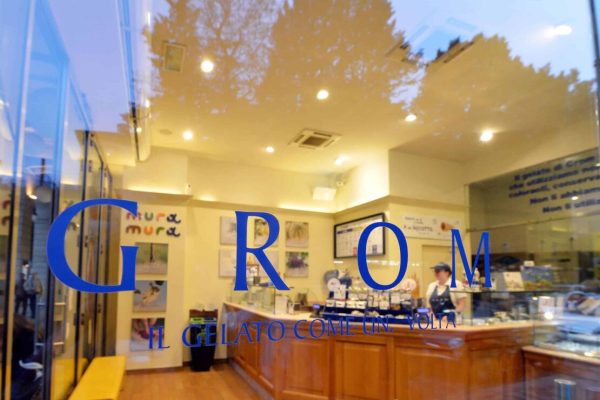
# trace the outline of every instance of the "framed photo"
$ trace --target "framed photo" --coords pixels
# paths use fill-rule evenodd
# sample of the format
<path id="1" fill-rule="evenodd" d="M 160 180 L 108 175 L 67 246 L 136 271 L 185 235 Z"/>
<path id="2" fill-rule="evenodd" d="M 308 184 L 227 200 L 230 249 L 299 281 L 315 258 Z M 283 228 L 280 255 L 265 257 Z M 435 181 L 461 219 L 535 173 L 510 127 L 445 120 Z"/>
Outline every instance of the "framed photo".
<path id="1" fill-rule="evenodd" d="M 236 277 L 236 248 L 221 248 L 219 251 L 219 277 Z"/>
<path id="2" fill-rule="evenodd" d="M 249 254 L 246 262 L 247 268 L 253 267 L 257 267 L 259 272 L 259 277 L 268 277 L 264 269 L 253 254 Z M 273 266 L 278 272 L 279 269 L 279 250 L 265 250 L 265 254 Z"/>
<path id="3" fill-rule="evenodd" d="M 220 244 L 237 244 L 237 222 L 235 217 L 221 216 L 220 219 Z"/>
<path id="4" fill-rule="evenodd" d="M 167 289 L 167 282 L 160 280 L 140 280 L 135 283 L 133 310 L 135 312 L 161 312 L 166 311 Z"/>
<path id="5" fill-rule="evenodd" d="M 285 229 L 286 247 L 308 248 L 309 244 L 309 226 L 308 222 L 285 221 Z"/>
<path id="6" fill-rule="evenodd" d="M 385 213 L 377 214 L 346 222 L 334 225 L 334 259 L 343 258 L 356 257 L 358 250 L 358 244 L 360 236 L 366 227 L 373 223 L 385 221 Z M 370 256 L 385 255 L 385 233 L 383 228 L 376 228 L 371 233 L 368 239 L 367 245 L 366 254 Z"/>
<path id="7" fill-rule="evenodd" d="M 136 272 L 139 274 L 151 274 L 166 275 L 168 266 L 168 244 L 160 243 L 136 243 L 138 249 L 136 259 Z"/>
<path id="8" fill-rule="evenodd" d="M 309 252 L 291 251 L 291 252 L 285 252 L 286 271 L 285 273 L 286 277 L 308 277 L 309 259 Z"/>
<path id="9" fill-rule="evenodd" d="M 150 335 L 152 334 L 153 343 L 156 347 L 159 338 L 160 328 L 162 330 L 163 339 L 165 333 L 164 329 L 165 325 L 165 318 L 133 318 L 131 325 L 130 350 L 133 351 L 140 351 L 149 350 Z"/>
<path id="10" fill-rule="evenodd" d="M 263 245 L 267 240 L 269 236 L 269 227 L 268 222 L 261 218 L 255 218 L 254 221 L 254 245 L 259 246 Z M 277 239 L 273 244 L 273 246 L 277 246 Z"/>

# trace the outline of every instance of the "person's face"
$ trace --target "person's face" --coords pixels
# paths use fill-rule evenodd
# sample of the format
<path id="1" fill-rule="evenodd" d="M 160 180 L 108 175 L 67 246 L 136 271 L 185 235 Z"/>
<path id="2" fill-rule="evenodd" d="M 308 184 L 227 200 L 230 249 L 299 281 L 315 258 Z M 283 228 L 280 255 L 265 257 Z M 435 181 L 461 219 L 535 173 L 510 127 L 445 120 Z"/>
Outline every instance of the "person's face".
<path id="1" fill-rule="evenodd" d="M 435 276 L 438 283 L 442 284 L 446 283 L 450 275 L 450 273 L 444 270 L 440 270 L 440 271 L 435 272 Z"/>

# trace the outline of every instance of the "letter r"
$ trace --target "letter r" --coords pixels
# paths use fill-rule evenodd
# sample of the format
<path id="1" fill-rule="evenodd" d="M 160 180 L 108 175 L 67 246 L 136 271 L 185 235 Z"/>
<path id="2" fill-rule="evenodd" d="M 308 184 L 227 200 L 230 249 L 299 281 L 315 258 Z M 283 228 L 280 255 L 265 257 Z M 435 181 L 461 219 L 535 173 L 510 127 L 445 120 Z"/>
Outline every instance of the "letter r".
<path id="1" fill-rule="evenodd" d="M 236 273 L 234 289 L 236 291 L 248 290 L 246 274 L 246 257 L 247 253 L 253 254 L 257 259 L 274 285 L 279 290 L 289 290 L 289 288 L 281 278 L 275 268 L 266 255 L 264 250 L 270 246 L 276 241 L 279 234 L 279 223 L 275 216 L 271 214 L 263 212 L 248 212 L 236 211 L 237 227 L 237 243 L 236 266 Z M 267 241 L 261 246 L 257 248 L 248 248 L 247 241 L 247 230 L 248 220 L 250 216 L 260 217 L 264 219 L 269 227 L 269 235 Z"/>
<path id="2" fill-rule="evenodd" d="M 69 266 L 65 254 L 65 237 L 70 221 L 81 211 L 92 206 L 109 205 L 117 206 L 124 209 L 137 216 L 137 202 L 118 199 L 93 199 L 76 203 L 63 211 L 54 221 L 49 231 L 47 243 L 47 256 L 49 265 L 56 278 L 66 285 L 78 291 L 96 293 L 107 293 L 123 291 L 131 291 L 135 289 L 135 275 L 137 246 L 121 246 L 123 262 L 123 266 L 122 279 L 120 285 L 99 285 L 85 281 L 75 274 Z"/>

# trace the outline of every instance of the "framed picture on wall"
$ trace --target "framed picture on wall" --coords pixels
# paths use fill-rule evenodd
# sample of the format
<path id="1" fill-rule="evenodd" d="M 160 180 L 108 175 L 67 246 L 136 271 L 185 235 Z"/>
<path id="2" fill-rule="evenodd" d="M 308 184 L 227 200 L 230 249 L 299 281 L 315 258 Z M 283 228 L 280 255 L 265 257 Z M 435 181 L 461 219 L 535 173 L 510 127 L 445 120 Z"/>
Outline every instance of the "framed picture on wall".
<path id="1" fill-rule="evenodd" d="M 236 248 L 221 248 L 219 251 L 219 277 L 235 277 L 236 273 Z"/>
<path id="2" fill-rule="evenodd" d="M 357 256 L 359 238 L 366 227 L 373 223 L 385 221 L 385 213 L 381 213 L 334 225 L 334 258 L 346 258 Z M 385 233 L 383 228 L 379 227 L 371 232 L 367 241 L 366 254 L 370 256 L 385 255 Z"/>
<path id="3" fill-rule="evenodd" d="M 235 217 L 221 216 L 220 219 L 220 244 L 237 244 L 237 222 Z"/>
<path id="4" fill-rule="evenodd" d="M 286 221 L 285 224 L 285 229 L 286 247 L 308 248 L 309 242 L 309 226 L 308 222 Z"/>
<path id="5" fill-rule="evenodd" d="M 134 294 L 133 311 L 136 312 L 159 312 L 166 311 L 167 289 L 167 282 L 160 280 L 137 280 L 135 286 Z"/>
<path id="6" fill-rule="evenodd" d="M 158 342 L 160 330 L 161 328 L 164 339 L 165 318 L 133 318 L 131 324 L 130 351 L 140 351 L 149 350 L 150 335 L 152 335 L 154 345 L 155 347 Z"/>
<path id="7" fill-rule="evenodd" d="M 285 277 L 308 277 L 309 259 L 309 252 L 292 251 L 285 253 L 286 261 L 286 266 Z"/>
<path id="8" fill-rule="evenodd" d="M 247 260 L 247 264 L 246 262 L 248 268 L 253 267 L 258 267 L 258 272 L 260 277 L 266 277 L 267 275 L 264 269 L 257 259 L 253 254 L 249 254 Z M 265 250 L 265 254 L 275 269 L 279 270 L 279 250 Z"/>
<path id="9" fill-rule="evenodd" d="M 264 219 L 260 218 L 256 218 L 254 221 L 254 245 L 257 246 L 263 245 L 267 240 L 269 236 L 269 225 Z M 276 239 L 272 246 L 277 246 L 277 241 Z"/>
<path id="10" fill-rule="evenodd" d="M 138 248 L 136 259 L 136 272 L 139 274 L 154 274 L 165 275 L 167 274 L 168 260 L 168 244 L 162 243 L 135 243 Z"/>

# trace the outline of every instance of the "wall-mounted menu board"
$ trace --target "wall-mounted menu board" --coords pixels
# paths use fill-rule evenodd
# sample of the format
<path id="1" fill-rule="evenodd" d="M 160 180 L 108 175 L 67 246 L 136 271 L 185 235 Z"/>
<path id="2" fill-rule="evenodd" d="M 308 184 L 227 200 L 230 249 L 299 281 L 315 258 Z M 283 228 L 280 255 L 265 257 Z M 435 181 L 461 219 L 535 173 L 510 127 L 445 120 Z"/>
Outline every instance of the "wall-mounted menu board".
<path id="1" fill-rule="evenodd" d="M 369 225 L 376 222 L 383 222 L 385 219 L 384 212 L 354 220 L 334 225 L 334 258 L 345 258 L 357 256 L 359 238 L 364 229 Z M 368 239 L 366 255 L 385 255 L 385 236 L 383 228 L 376 228 L 371 233 Z"/>

